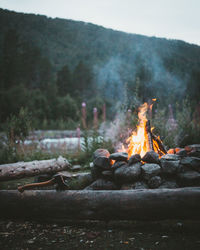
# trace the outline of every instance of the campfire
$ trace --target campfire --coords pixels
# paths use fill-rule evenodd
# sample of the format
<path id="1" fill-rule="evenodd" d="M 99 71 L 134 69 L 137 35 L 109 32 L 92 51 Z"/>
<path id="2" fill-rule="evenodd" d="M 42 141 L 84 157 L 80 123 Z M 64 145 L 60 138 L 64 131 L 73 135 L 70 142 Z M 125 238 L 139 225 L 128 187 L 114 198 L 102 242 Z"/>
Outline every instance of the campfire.
<path id="1" fill-rule="evenodd" d="M 166 150 L 159 136 L 155 135 L 147 115 L 152 113 L 152 107 L 155 100 L 154 98 L 151 104 L 145 103 L 140 106 L 138 114 L 138 126 L 127 139 L 120 150 L 114 153 L 110 153 L 107 149 L 97 149 L 93 154 L 93 161 L 90 165 L 90 172 L 83 176 L 79 179 L 83 178 L 83 189 L 88 190 L 116 190 L 139 189 L 154 189 L 187 187 L 196 186 L 200 186 L 200 145 L 189 145 L 182 149 L 178 148 L 174 150 Z M 29 184 L 17 188 L 21 192 L 28 189 L 39 188 L 54 185 L 60 190 L 70 189 L 70 178 L 69 173 L 62 171 L 71 165 L 62 157 L 57 160 L 26 164 L 17 165 L 17 172 L 15 164 L 12 166 L 3 166 L 0 170 L 0 178 L 6 180 L 14 178 L 19 178 L 26 175 L 32 176 L 50 171 L 54 174 L 59 171 L 56 175 L 50 175 L 42 182 Z"/>
<path id="2" fill-rule="evenodd" d="M 170 219 L 199 219 L 200 197 L 200 144 L 190 145 L 178 150 L 172 150 L 167 152 L 160 138 L 154 134 L 147 116 L 148 111 L 151 111 L 152 105 L 145 103 L 139 108 L 138 116 L 139 118 L 139 123 L 136 129 L 125 142 L 120 152 L 111 153 L 106 149 L 97 149 L 93 154 L 93 161 L 90 165 L 90 172 L 78 175 L 77 179 L 82 185 L 82 190 L 70 190 L 70 182 L 73 183 L 74 176 L 63 170 L 71 167 L 67 160 L 62 158 L 46 161 L 28 163 L 18 163 L 16 172 L 16 166 L 7 166 L 5 165 L 0 168 L 0 176 L 2 179 L 16 177 L 21 177 L 25 175 L 34 176 L 38 174 L 38 169 L 45 173 L 50 169 L 60 171 L 49 179 L 39 183 L 33 183 L 18 187 L 19 191 L 0 191 L 1 215 L 11 218 L 28 218 L 65 219 L 96 219 L 101 220 L 118 219 L 137 219 L 147 220 Z M 43 187 L 56 184 L 57 190 L 64 192 L 56 192 L 53 190 L 45 190 L 24 192 L 25 190 Z M 13 203 L 16 208 L 13 210 Z"/>
<path id="3" fill-rule="evenodd" d="M 148 117 L 148 113 L 152 114 L 152 108 L 155 98 L 151 104 L 145 103 L 140 106 L 138 114 L 138 126 L 127 139 L 120 150 L 114 153 L 110 153 L 107 149 L 97 149 L 93 154 L 93 161 L 90 165 L 90 171 L 84 179 L 85 186 L 84 189 L 89 190 L 112 190 L 141 189 L 174 188 L 181 187 L 200 186 L 200 145 L 191 145 L 181 149 L 177 148 L 174 150 L 170 149 L 167 152 L 159 136 L 155 136 Z M 49 185 L 56 184 L 58 190 L 68 189 L 69 176 L 60 171 L 59 176 L 52 176 L 52 178 L 42 183 L 29 184 L 17 189 L 21 192 L 27 189 Z"/>
<path id="4" fill-rule="evenodd" d="M 124 151 L 128 153 L 128 157 L 130 158 L 130 157 L 135 154 L 139 154 L 142 158 L 147 152 L 151 151 L 155 151 L 159 156 L 160 157 L 167 153 L 159 136 L 156 136 L 153 132 L 153 128 L 151 128 L 150 122 L 151 121 L 147 119 L 147 114 L 148 110 L 152 111 L 152 109 L 153 103 L 152 104 L 144 103 L 139 109 L 138 115 L 139 121 L 139 125 L 138 125 L 136 130 L 133 131 L 131 135 L 126 141 L 128 144 L 128 148 L 126 148 L 126 150 L 124 145 L 121 147 L 123 148 L 118 151 L 122 152 Z M 156 99 L 152 99 L 153 102 L 157 100 Z"/>

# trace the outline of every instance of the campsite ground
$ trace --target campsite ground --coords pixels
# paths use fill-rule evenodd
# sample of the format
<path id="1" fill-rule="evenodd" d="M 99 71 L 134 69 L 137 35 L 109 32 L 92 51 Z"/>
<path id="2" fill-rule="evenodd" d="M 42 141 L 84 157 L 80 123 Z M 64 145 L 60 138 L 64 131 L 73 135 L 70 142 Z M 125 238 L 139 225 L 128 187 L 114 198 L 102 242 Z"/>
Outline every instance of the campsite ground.
<path id="1" fill-rule="evenodd" d="M 108 223 L 93 221 L 79 222 L 51 223 L 23 221 L 12 221 L 4 220 L 0 222 L 0 249 L 6 250 L 7 249 L 28 249 L 103 249 L 124 249 L 151 250 L 155 249 L 178 250 L 191 250 L 200 249 L 200 222 L 184 221 L 145 222 L 132 222 L 112 221 Z"/>

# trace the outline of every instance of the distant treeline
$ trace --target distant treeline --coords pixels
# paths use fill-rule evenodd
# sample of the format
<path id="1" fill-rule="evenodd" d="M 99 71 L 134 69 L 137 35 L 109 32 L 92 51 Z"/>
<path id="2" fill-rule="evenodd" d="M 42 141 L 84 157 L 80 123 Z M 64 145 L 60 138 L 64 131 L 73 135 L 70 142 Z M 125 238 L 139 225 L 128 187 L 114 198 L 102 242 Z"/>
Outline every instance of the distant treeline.
<path id="1" fill-rule="evenodd" d="M 88 112 L 88 121 L 92 120 L 92 107 L 97 107 L 100 115 L 103 104 L 107 103 L 107 117 L 111 119 L 116 111 L 120 108 L 126 109 L 135 108 L 141 103 L 155 97 L 162 108 L 170 103 L 174 104 L 188 98 L 194 111 L 200 100 L 200 47 L 180 41 L 161 39 L 123 33 L 86 23 L 67 20 L 47 18 L 43 16 L 21 14 L 0 9 L 0 26 L 1 30 L 0 43 L 0 123 L 3 124 L 11 114 L 17 115 L 21 107 L 26 107 L 30 113 L 36 128 L 54 128 L 63 127 L 72 128 L 77 126 L 80 121 L 81 102 L 86 101 Z"/>
<path id="2" fill-rule="evenodd" d="M 64 65 L 58 72 L 54 73 L 54 70 L 49 60 L 42 55 L 39 49 L 31 45 L 26 42 L 22 42 L 17 34 L 14 30 L 9 30 L 5 37 L 3 49 L 3 55 L 0 67 L 1 72 L 0 75 L 0 112 L 1 122 L 3 122 L 12 114 L 17 115 L 21 107 L 26 107 L 30 111 L 31 115 L 37 126 L 45 120 L 50 121 L 57 120 L 70 121 L 73 127 L 73 122 L 79 122 L 79 112 L 82 100 L 91 100 L 95 93 L 93 82 L 93 75 L 90 69 L 84 63 L 80 61 L 72 72 L 67 65 Z"/>

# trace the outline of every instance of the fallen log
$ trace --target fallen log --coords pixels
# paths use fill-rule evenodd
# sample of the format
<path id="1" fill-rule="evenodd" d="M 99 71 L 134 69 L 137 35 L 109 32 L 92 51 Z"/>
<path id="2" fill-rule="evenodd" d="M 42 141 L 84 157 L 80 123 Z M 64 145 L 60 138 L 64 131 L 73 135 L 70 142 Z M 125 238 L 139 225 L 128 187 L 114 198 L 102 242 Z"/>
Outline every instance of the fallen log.
<path id="1" fill-rule="evenodd" d="M 22 178 L 35 176 L 37 175 L 49 173 L 52 174 L 56 173 L 59 171 L 61 171 L 69 169 L 70 165 L 68 161 L 60 155 L 57 159 L 43 160 L 39 161 L 25 162 L 21 162 L 8 164 L 0 165 L 0 181 L 5 181 Z"/>
<path id="2" fill-rule="evenodd" d="M 47 191 L 25 191 L 24 193 L 20 193 L 17 191 L 8 191 L 4 190 L 0 191 L 0 218 L 10 218 L 36 219 L 50 221 L 81 220 L 137 220 L 151 220 L 174 219 L 200 219 L 200 188 L 194 188 L 161 189 L 151 190 L 137 190 L 103 191 L 68 191 L 58 192 L 49 190 Z"/>

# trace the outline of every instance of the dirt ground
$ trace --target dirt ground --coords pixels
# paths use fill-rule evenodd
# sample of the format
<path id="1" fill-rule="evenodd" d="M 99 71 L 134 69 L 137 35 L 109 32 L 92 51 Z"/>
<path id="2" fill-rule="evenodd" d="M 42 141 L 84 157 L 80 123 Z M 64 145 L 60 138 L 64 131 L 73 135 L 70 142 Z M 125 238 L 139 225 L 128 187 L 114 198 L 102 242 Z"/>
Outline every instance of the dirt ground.
<path id="1" fill-rule="evenodd" d="M 200 249 L 200 221 L 175 221 L 153 222 L 145 222 L 113 221 L 108 223 L 96 221 L 76 222 L 68 222 L 56 224 L 54 223 L 44 223 L 33 221 L 20 221 L 0 220 L 0 249 L 4 250 L 19 249 L 21 250 L 36 249 L 103 249 L 107 250 L 114 249 L 124 249 L 151 250 L 155 249 L 178 250 L 187 250 Z"/>

